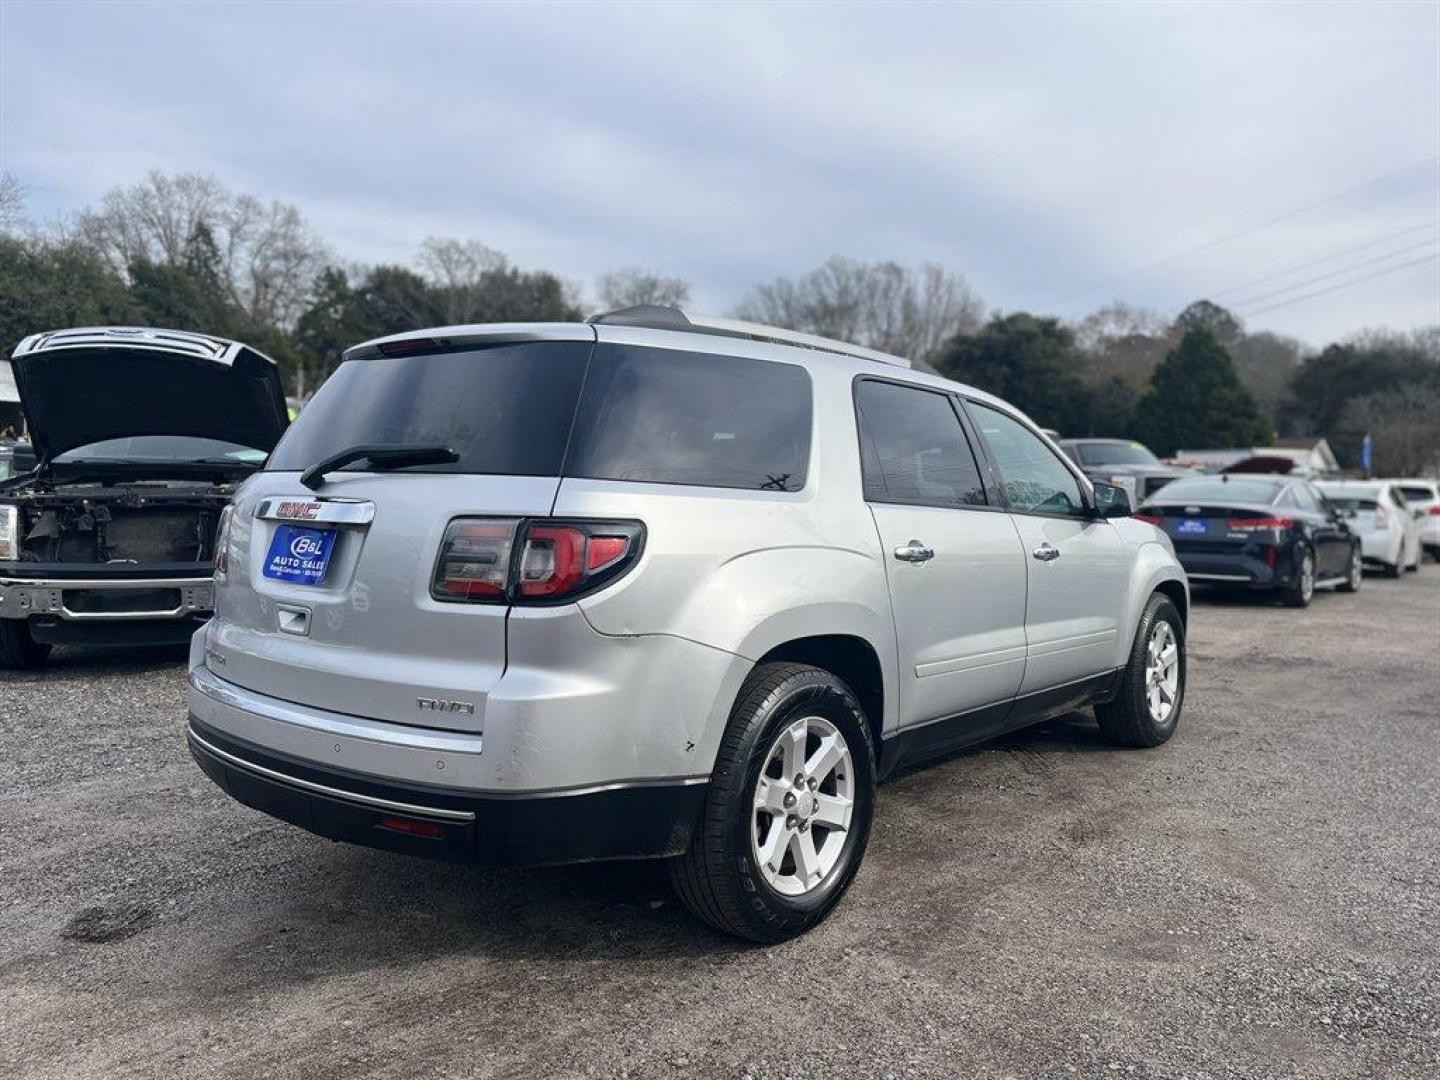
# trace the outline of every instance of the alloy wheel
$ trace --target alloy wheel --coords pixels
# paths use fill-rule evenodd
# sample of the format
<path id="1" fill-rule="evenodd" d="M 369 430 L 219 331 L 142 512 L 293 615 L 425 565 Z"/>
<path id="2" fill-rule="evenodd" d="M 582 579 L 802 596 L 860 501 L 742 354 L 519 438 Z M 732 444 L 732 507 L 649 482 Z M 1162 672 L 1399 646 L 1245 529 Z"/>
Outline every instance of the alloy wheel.
<path id="1" fill-rule="evenodd" d="M 751 827 L 752 854 L 766 882 L 779 893 L 793 898 L 803 895 L 823 884 L 839 863 L 850 826 L 855 800 L 855 778 L 851 751 L 842 733 L 828 719 L 810 715 L 791 722 L 778 733 L 767 750 L 755 790 Z"/>
<path id="2" fill-rule="evenodd" d="M 1155 623 L 1147 645 L 1145 690 L 1150 717 L 1159 725 L 1167 723 L 1174 711 L 1179 694 L 1179 643 L 1169 622 L 1160 620 Z"/>
<path id="3" fill-rule="evenodd" d="M 1314 565 L 1313 558 L 1307 551 L 1302 558 L 1300 570 L 1300 595 L 1307 604 L 1313 596 L 1315 585 Z"/>

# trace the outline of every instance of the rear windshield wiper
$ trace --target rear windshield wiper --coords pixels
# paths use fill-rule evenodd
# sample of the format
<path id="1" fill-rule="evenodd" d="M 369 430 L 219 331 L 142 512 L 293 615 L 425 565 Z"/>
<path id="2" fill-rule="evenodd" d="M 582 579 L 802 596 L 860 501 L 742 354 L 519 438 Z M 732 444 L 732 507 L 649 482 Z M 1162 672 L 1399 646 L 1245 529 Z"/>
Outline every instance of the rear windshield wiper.
<path id="1" fill-rule="evenodd" d="M 300 482 L 312 490 L 319 490 L 327 473 L 360 461 L 368 462 L 373 469 L 396 469 L 439 464 L 453 464 L 459 460 L 459 454 L 447 447 L 440 445 L 421 446 L 401 445 L 357 445 L 325 458 L 302 473 Z"/>

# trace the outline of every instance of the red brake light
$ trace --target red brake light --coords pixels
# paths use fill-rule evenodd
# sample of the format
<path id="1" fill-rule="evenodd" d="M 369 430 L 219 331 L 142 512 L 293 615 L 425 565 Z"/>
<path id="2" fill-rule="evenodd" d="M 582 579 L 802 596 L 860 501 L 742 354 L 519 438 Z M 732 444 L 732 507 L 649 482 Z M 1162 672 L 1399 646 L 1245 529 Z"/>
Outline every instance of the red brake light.
<path id="1" fill-rule="evenodd" d="M 1427 514 L 1433 516 L 1440 516 L 1440 501 L 1431 505 L 1428 509 Z"/>
<path id="2" fill-rule="evenodd" d="M 459 518 L 451 521 L 443 537 L 430 592 L 435 600 L 480 603 L 539 603 L 565 601 L 591 591 L 620 576 L 638 559 L 645 530 L 639 522 L 568 521 Z"/>
<path id="3" fill-rule="evenodd" d="M 428 337 L 426 338 L 414 338 L 384 343 L 378 346 L 378 352 L 387 357 L 401 357 L 433 350 L 440 347 L 440 342 Z"/>
<path id="4" fill-rule="evenodd" d="M 1384 530 L 1388 528 L 1389 522 L 1389 518 L 1386 510 L 1382 507 L 1377 506 L 1374 512 L 1373 520 L 1374 526 L 1377 530 Z"/>
<path id="5" fill-rule="evenodd" d="M 1269 530 L 1285 530 L 1292 527 L 1293 521 L 1287 518 L 1276 517 L 1272 518 L 1255 518 L 1233 519 L 1227 521 L 1228 531 L 1237 532 L 1249 532 Z"/>
<path id="6" fill-rule="evenodd" d="M 1155 526 L 1159 526 L 1163 523 L 1163 518 L 1156 515 L 1136 513 L 1130 515 L 1137 520 L 1143 521 Z"/>

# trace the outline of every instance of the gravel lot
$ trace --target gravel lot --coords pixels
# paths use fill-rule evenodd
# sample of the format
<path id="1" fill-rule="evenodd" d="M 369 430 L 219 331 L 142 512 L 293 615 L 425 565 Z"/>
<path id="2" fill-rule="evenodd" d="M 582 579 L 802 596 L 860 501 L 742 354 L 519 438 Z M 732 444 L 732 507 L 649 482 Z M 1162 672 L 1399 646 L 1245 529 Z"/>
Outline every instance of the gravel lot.
<path id="1" fill-rule="evenodd" d="M 525 872 L 456 868 L 332 844 L 234 805 L 193 767 L 183 744 L 183 663 L 173 654 L 58 653 L 50 670 L 0 682 L 0 1069 L 6 1077 L 804 1077 L 1434 1077 L 1440 1074 L 1440 567 L 1397 582 L 1369 579 L 1357 597 L 1322 592 L 1309 612 L 1198 597 L 1192 621 L 1190 691 L 1179 736 L 1157 752 L 1113 751 L 1082 713 L 886 784 L 866 864 L 847 900 L 817 932 L 779 948 L 750 948 L 705 930 L 677 907 L 655 865 L 619 865 Z"/>

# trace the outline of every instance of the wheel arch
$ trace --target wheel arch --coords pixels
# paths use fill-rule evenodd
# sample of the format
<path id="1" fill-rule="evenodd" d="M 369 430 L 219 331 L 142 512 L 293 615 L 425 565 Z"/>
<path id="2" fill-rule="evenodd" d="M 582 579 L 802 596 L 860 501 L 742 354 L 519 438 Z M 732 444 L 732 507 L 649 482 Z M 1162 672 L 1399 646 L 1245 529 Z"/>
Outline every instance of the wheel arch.
<path id="1" fill-rule="evenodd" d="M 864 638 L 853 634 L 824 634 L 792 639 L 778 644 L 758 659 L 757 664 L 785 661 L 810 665 L 829 672 L 844 682 L 853 692 L 863 708 L 878 753 L 884 729 L 887 698 L 884 671 L 879 655 L 871 643 Z"/>

